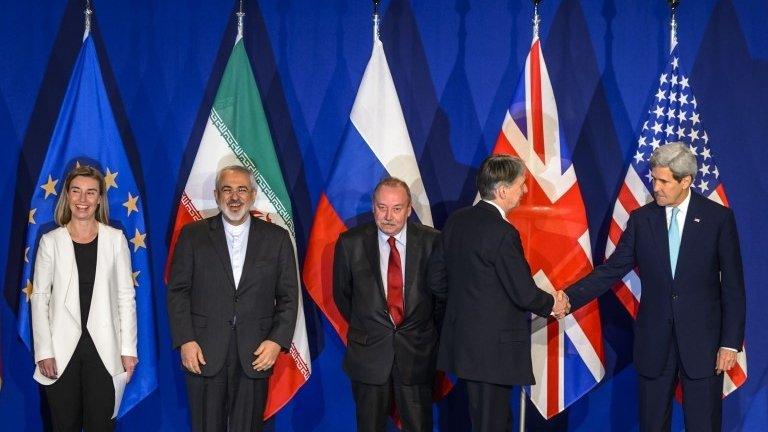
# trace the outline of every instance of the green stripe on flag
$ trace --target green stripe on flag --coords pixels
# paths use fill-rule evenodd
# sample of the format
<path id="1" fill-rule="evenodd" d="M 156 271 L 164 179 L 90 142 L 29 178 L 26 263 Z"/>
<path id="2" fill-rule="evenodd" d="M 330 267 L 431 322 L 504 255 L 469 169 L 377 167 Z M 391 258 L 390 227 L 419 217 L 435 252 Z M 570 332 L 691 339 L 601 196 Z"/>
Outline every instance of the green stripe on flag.
<path id="1" fill-rule="evenodd" d="M 229 59 L 210 114 L 210 119 L 233 152 L 242 164 L 254 173 L 261 189 L 275 209 L 277 213 L 284 221 L 291 235 L 295 238 L 295 233 L 291 205 L 277 157 L 258 89 L 242 39 L 235 44 Z"/>

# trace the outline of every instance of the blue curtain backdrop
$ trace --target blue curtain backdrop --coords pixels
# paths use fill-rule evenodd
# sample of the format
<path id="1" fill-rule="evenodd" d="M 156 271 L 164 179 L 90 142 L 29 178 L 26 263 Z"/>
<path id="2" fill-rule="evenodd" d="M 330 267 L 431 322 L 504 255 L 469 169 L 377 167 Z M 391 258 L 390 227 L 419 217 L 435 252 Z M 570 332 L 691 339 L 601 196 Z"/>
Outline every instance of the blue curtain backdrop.
<path id="1" fill-rule="evenodd" d="M 171 351 L 162 277 L 175 205 L 189 170 L 236 31 L 234 1 L 95 1 L 94 36 L 113 109 L 144 199 L 157 312 L 155 324 L 159 340 L 159 388 L 117 424 L 119 430 L 172 431 L 188 429 L 186 395 L 177 353 Z M 530 43 L 532 7 L 528 0 L 383 0 L 381 35 L 438 227 L 455 208 L 470 204 L 474 196 L 471 180 L 479 163 L 494 144 Z M 768 430 L 767 323 L 762 308 L 768 301 L 765 283 L 768 273 L 761 249 L 768 241 L 764 223 L 768 208 L 763 165 L 768 163 L 765 138 L 768 133 L 768 3 L 762 0 L 683 0 L 678 14 L 681 61 L 687 70 L 736 216 L 742 243 L 748 299 L 747 337 L 749 382 L 724 402 L 725 430 Z M 573 159 L 585 199 L 595 259 L 602 258 L 613 201 L 653 96 L 668 48 L 669 10 L 664 0 L 552 0 L 541 3 L 543 47 L 558 104 L 562 128 L 573 148 Z M 371 2 L 364 0 L 247 0 L 245 38 L 295 210 L 299 248 L 302 255 L 315 207 L 329 171 L 371 49 Z M 0 191 L 5 203 L 0 210 L 0 265 L 5 301 L 0 301 L 4 374 L 0 408 L 3 430 L 43 430 L 45 407 L 32 377 L 33 358 L 15 334 L 15 315 L 28 204 L 83 35 L 83 1 L 52 0 L 31 2 L 3 0 L 0 27 Z M 553 421 L 543 422 L 529 405 L 530 430 L 637 430 L 636 379 L 631 363 L 629 319 L 610 293 L 601 299 L 608 366 L 604 383 Z M 340 368 L 344 346 L 310 300 L 304 296 L 313 362 L 313 377 L 271 424 L 277 431 L 353 431 L 354 412 L 349 383 Z M 468 428 L 465 395 L 460 388 L 438 407 L 437 429 L 462 431 Z M 680 412 L 675 409 L 675 430 L 681 430 Z"/>

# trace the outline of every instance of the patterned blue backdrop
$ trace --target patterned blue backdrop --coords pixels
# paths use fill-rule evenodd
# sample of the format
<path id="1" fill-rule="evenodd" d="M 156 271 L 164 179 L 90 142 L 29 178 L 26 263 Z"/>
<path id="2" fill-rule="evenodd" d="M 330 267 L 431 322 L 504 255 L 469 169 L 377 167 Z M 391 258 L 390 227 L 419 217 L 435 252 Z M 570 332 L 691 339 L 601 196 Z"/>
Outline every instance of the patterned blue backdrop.
<path id="1" fill-rule="evenodd" d="M 186 395 L 176 352 L 171 352 L 162 275 L 176 202 L 187 175 L 235 34 L 235 1 L 94 1 L 94 36 L 111 102 L 146 206 L 147 243 L 154 275 L 159 388 L 118 423 L 120 430 L 171 431 L 188 429 Z M 382 38 L 438 228 L 454 208 L 470 204 L 474 196 L 469 179 L 494 144 L 530 43 L 532 7 L 528 0 L 383 0 Z M 768 128 L 768 3 L 763 0 L 683 0 L 678 14 L 681 63 L 687 68 L 741 234 L 748 299 L 747 337 L 749 382 L 724 402 L 725 430 L 768 430 L 767 323 L 759 305 L 768 302 L 764 281 L 768 276 L 761 250 L 768 240 L 763 224 L 768 210 L 763 164 L 768 163 L 765 138 Z M 570 143 L 588 214 L 595 258 L 601 259 L 613 202 L 658 83 L 668 48 L 668 8 L 665 0 L 553 0 L 542 2 L 542 41 L 566 139 Z M 314 211 L 344 129 L 371 47 L 371 3 L 364 0 L 247 0 L 245 39 L 295 209 L 300 255 L 304 250 Z M 6 202 L 0 211 L 0 266 L 6 301 L 1 301 L 3 384 L 0 394 L 2 430 L 43 430 L 44 408 L 32 375 L 34 359 L 14 333 L 27 207 L 83 35 L 83 1 L 52 0 L 31 2 L 3 0 L 0 18 L 0 194 Z M 529 405 L 529 427 L 534 430 L 637 430 L 635 371 L 631 366 L 629 318 L 610 293 L 601 299 L 608 366 L 605 382 L 562 415 L 545 424 Z M 340 368 L 343 347 L 335 333 L 305 295 L 313 366 L 313 377 L 272 423 L 276 430 L 353 431 L 354 413 L 349 383 Z M 468 430 L 468 421 L 462 388 L 437 407 L 440 430 Z M 676 409 L 675 430 L 683 428 Z"/>

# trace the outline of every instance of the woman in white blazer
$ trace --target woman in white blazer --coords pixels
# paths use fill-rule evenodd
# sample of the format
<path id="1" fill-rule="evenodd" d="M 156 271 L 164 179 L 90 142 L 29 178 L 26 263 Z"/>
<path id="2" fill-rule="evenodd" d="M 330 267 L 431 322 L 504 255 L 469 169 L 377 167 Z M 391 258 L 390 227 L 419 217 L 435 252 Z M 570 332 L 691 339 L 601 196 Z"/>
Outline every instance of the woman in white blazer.
<path id="1" fill-rule="evenodd" d="M 59 227 L 41 237 L 36 257 L 31 304 L 35 360 L 37 364 L 33 378 L 44 386 L 55 431 L 113 431 L 114 423 L 111 419 L 115 402 L 113 377 L 127 371 L 129 379 L 137 364 L 137 328 L 135 298 L 129 249 L 123 232 L 108 225 L 108 203 L 104 177 L 96 168 L 81 166 L 69 172 L 58 200 L 54 218 Z"/>

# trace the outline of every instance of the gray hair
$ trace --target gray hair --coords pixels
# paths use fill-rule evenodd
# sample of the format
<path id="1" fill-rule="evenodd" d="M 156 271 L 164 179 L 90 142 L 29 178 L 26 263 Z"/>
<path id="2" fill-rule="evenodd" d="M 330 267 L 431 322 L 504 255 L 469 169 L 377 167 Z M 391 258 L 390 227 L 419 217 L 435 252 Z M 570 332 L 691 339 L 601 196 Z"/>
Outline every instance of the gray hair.
<path id="1" fill-rule="evenodd" d="M 375 202 L 377 195 L 381 188 L 385 186 L 394 188 L 399 187 L 403 188 L 405 190 L 409 205 L 411 202 L 411 192 L 409 187 L 407 183 L 400 179 L 396 177 L 384 177 L 376 186 L 373 192 L 372 196 L 372 200 L 375 204 Z"/>
<path id="2" fill-rule="evenodd" d="M 520 158 L 509 155 L 499 154 L 487 157 L 482 163 L 476 178 L 476 185 L 481 198 L 487 200 L 491 200 L 495 198 L 495 190 L 499 184 L 510 184 L 525 173 L 525 164 Z"/>
<path id="3" fill-rule="evenodd" d="M 694 179 L 697 171 L 697 162 L 695 156 L 688 146 L 680 142 L 674 142 L 659 147 L 654 151 L 650 159 L 650 163 L 651 169 L 656 168 L 669 168 L 675 180 L 680 181 L 687 176 L 691 176 L 691 182 Z"/>
<path id="4" fill-rule="evenodd" d="M 220 169 L 217 173 L 215 183 L 215 190 L 219 191 L 221 184 L 221 178 L 224 172 L 228 171 L 232 171 L 248 175 L 250 180 L 252 190 L 255 191 L 258 189 L 258 183 L 252 171 L 245 167 L 241 165 L 230 165 Z"/>

